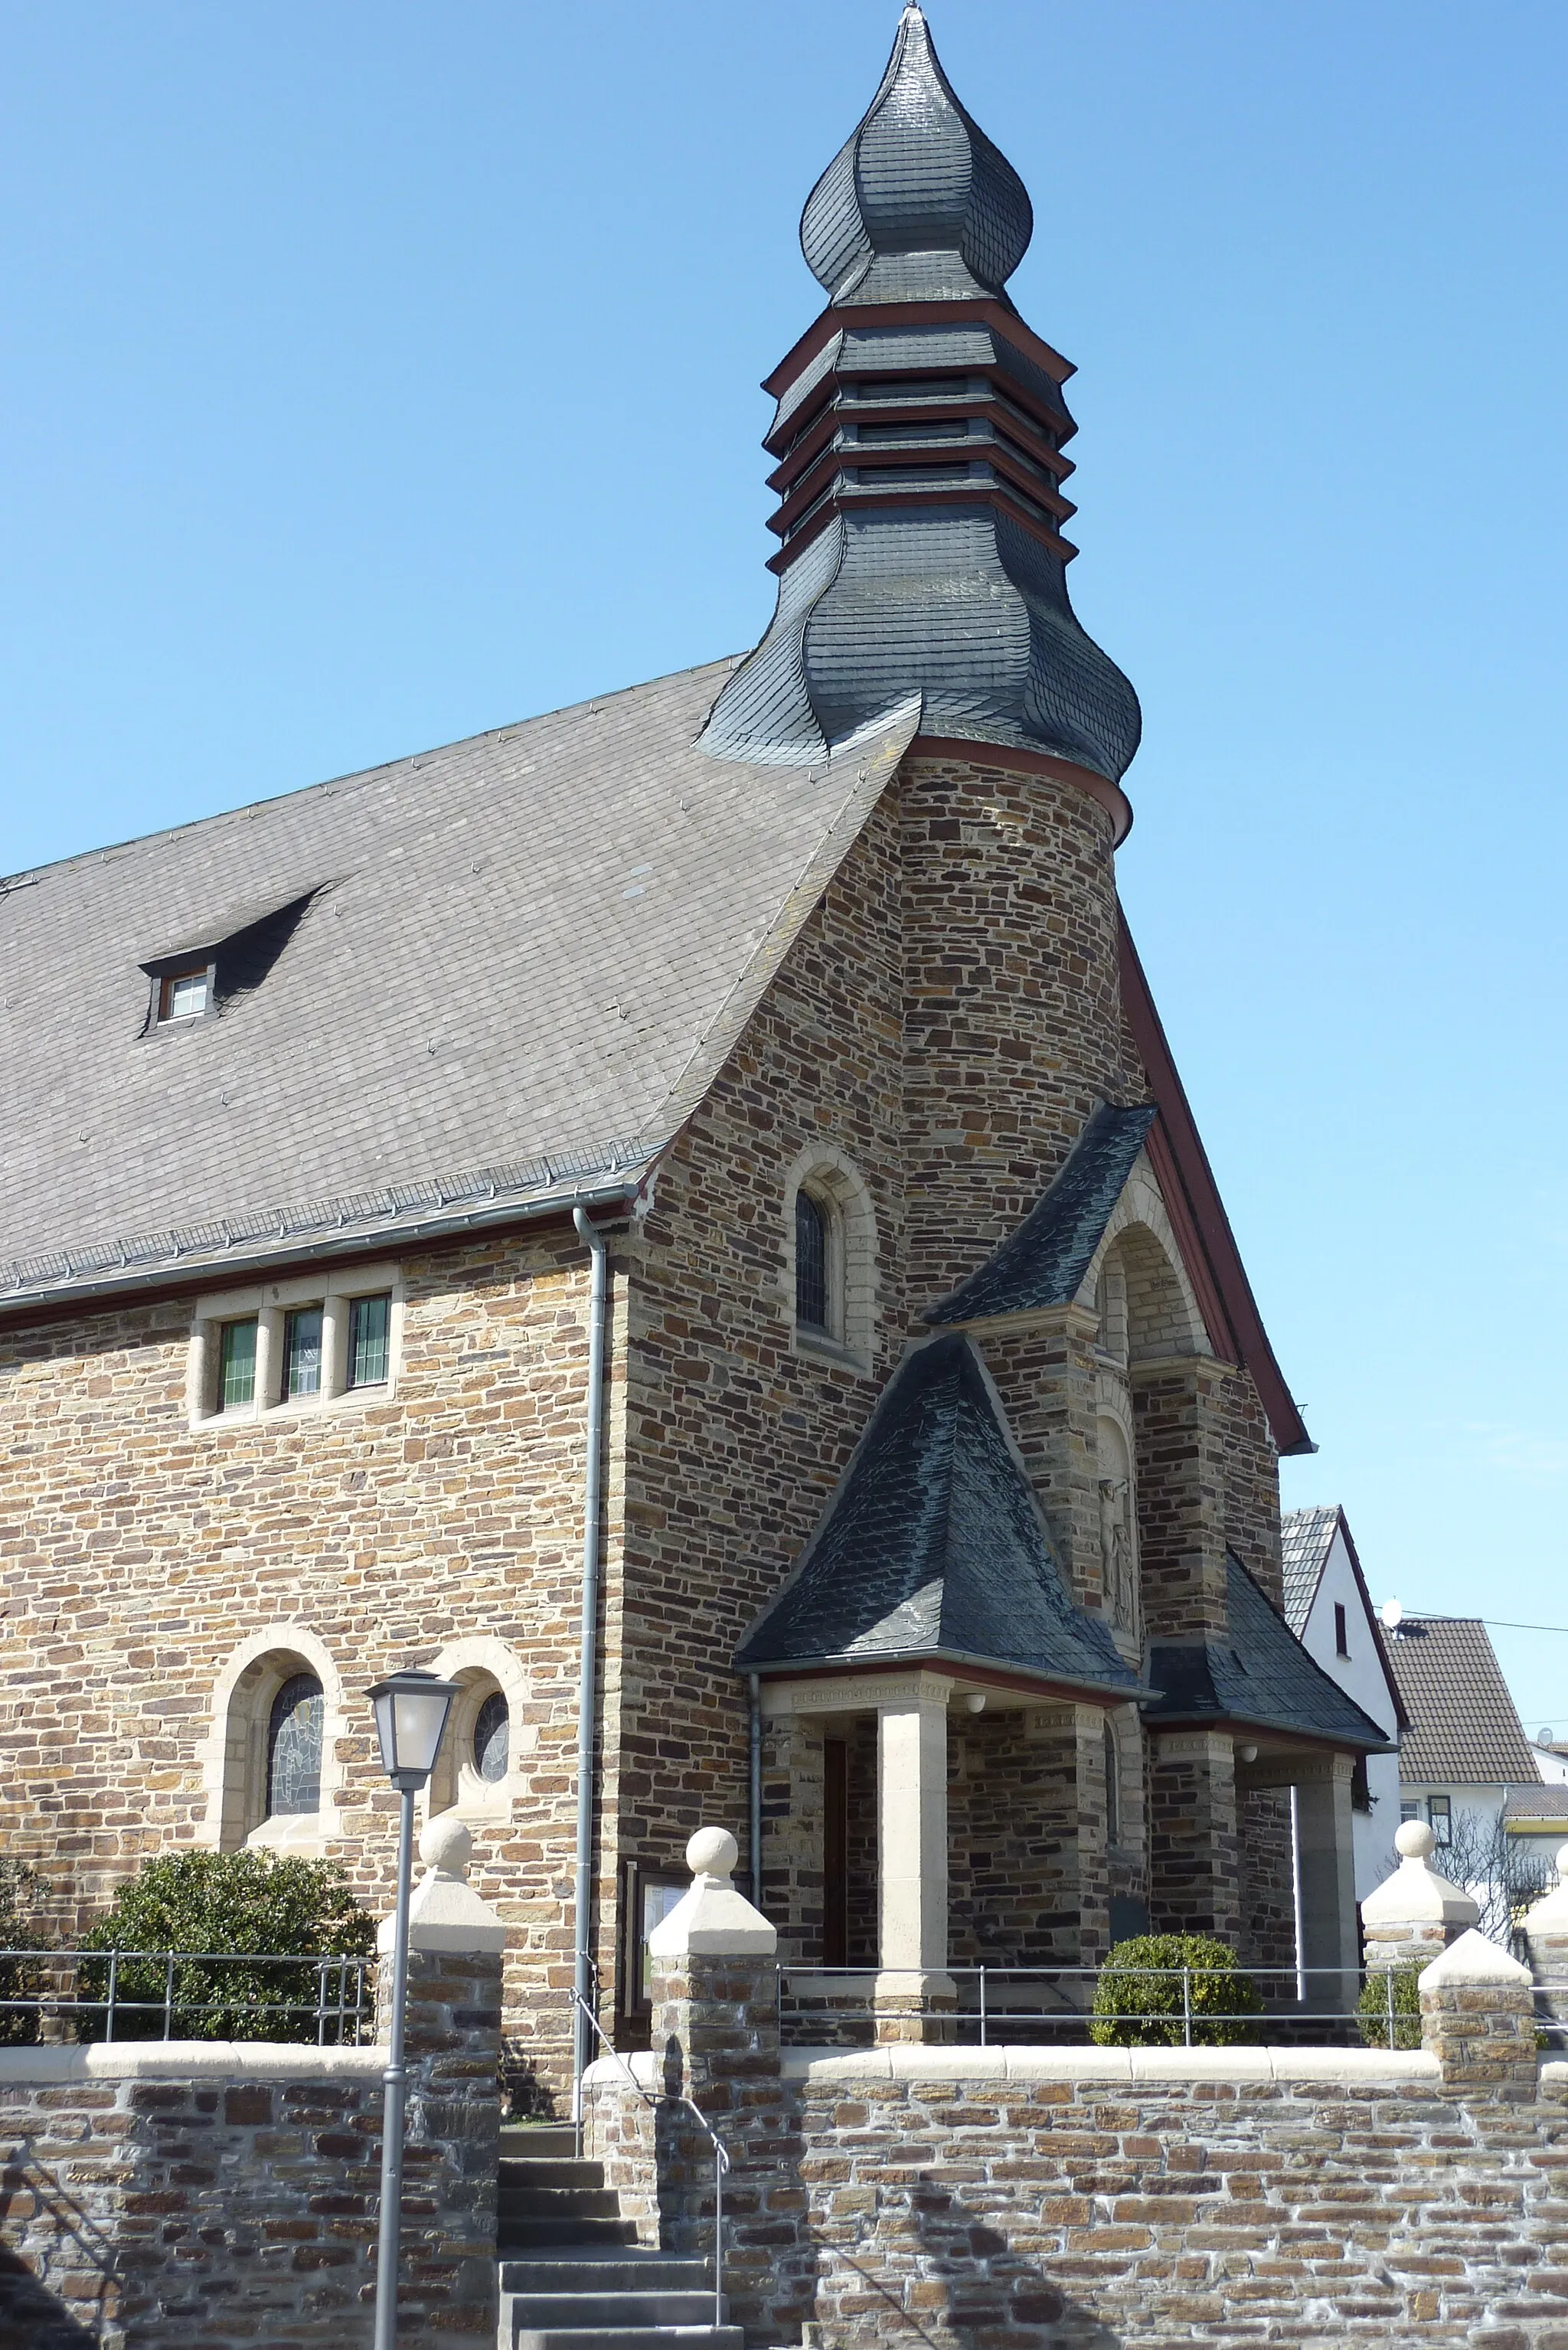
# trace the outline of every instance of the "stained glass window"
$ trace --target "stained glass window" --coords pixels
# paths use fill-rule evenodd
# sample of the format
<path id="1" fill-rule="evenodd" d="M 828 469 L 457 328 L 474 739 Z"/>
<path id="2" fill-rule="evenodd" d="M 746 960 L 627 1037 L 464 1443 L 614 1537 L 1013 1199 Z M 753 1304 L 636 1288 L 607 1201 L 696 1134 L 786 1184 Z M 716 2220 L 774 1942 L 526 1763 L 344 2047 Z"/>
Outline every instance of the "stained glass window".
<path id="1" fill-rule="evenodd" d="M 473 1735 L 473 1763 L 481 1781 L 492 1785 L 505 1778 L 509 1758 L 509 1707 L 503 1692 L 494 1690 L 484 1699 L 476 1716 Z"/>
<path id="2" fill-rule="evenodd" d="M 826 1333 L 828 1327 L 827 1243 L 826 1219 L 822 1206 L 804 1189 L 797 1191 L 795 1202 L 795 1310 L 797 1325 Z"/>
<path id="3" fill-rule="evenodd" d="M 278 1691 L 270 1713 L 267 1745 L 267 1815 L 315 1813 L 318 1809 L 324 1719 L 324 1696 L 321 1683 L 313 1674 L 302 1673 L 292 1676 Z"/>
<path id="4" fill-rule="evenodd" d="M 254 1401 L 257 1320 L 254 1317 L 221 1326 L 216 1408 L 220 1411 L 248 1406 Z"/>
<path id="5" fill-rule="evenodd" d="M 389 1377 L 389 1295 L 358 1297 L 351 1302 L 348 1375 L 349 1388 L 385 1383 Z"/>
<path id="6" fill-rule="evenodd" d="M 290 1312 L 286 1317 L 285 1333 L 283 1396 L 286 1399 L 318 1395 L 321 1388 L 322 1343 L 322 1308 L 317 1305 Z"/>

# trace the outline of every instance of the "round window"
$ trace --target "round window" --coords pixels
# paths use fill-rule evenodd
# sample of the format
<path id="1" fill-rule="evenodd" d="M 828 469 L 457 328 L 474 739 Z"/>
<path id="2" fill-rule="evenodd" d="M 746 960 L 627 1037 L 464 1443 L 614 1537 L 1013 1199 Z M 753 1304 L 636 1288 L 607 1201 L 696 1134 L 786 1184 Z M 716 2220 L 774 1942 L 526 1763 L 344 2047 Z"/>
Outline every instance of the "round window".
<path id="1" fill-rule="evenodd" d="M 473 1765 L 482 1782 L 493 1784 L 501 1782 L 506 1776 L 509 1756 L 509 1711 L 505 1696 L 497 1689 L 485 1697 L 475 1718 L 473 1734 Z"/>

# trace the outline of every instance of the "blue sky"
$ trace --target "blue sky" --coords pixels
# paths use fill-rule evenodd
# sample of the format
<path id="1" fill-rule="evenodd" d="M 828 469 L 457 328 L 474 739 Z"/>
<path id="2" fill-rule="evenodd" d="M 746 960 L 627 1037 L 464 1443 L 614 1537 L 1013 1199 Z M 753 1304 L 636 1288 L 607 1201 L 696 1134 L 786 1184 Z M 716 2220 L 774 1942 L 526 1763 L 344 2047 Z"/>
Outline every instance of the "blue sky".
<path id="1" fill-rule="evenodd" d="M 1012 289 L 1033 326 L 1076 361 L 1078 609 L 1138 687 L 1147 715 L 1122 889 L 1276 1347 L 1322 1450 L 1285 1471 L 1286 1503 L 1344 1499 L 1377 1599 L 1568 1625 L 1563 1357 L 1568 1310 L 1561 897 L 1567 342 L 1563 252 L 1568 14 L 1558 5 L 1346 0 L 933 0 L 932 31 L 961 96 L 1031 184 L 1037 234 Z M 0 865 L 12 869 L 269 795 L 744 646 L 767 617 L 763 376 L 815 311 L 794 230 L 803 197 L 874 88 L 898 16 L 892 0 L 547 9 L 533 5 L 74 5 L 0 6 L 0 267 L 9 358 L 0 379 Z M 1528 1726 L 1568 1727 L 1568 1638 L 1495 1635 Z"/>

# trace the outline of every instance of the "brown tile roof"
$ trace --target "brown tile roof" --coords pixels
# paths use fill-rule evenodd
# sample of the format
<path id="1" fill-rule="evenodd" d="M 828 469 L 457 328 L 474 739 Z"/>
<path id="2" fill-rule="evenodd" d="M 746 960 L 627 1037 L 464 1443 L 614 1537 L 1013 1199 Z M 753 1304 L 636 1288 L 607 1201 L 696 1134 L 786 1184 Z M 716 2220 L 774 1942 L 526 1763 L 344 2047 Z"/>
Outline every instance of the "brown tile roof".
<path id="1" fill-rule="evenodd" d="M 1482 1622 L 1477 1619 L 1442 1617 L 1406 1618 L 1386 1644 L 1390 1665 L 1411 1726 L 1401 1745 L 1400 1775 L 1407 1783 L 1436 1784 L 1535 1785 L 1540 1775 Z"/>

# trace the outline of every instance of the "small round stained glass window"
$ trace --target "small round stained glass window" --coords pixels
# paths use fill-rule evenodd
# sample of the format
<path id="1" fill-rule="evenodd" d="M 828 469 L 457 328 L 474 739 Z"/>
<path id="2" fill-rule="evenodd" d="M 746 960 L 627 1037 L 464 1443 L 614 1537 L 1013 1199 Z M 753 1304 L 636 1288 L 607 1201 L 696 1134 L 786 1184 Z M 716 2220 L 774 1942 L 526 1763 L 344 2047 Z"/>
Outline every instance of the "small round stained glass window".
<path id="1" fill-rule="evenodd" d="M 473 1765 L 482 1782 L 496 1784 L 505 1777 L 509 1760 L 509 1709 L 504 1695 L 497 1689 L 483 1700 L 475 1719 L 473 1735 Z"/>

